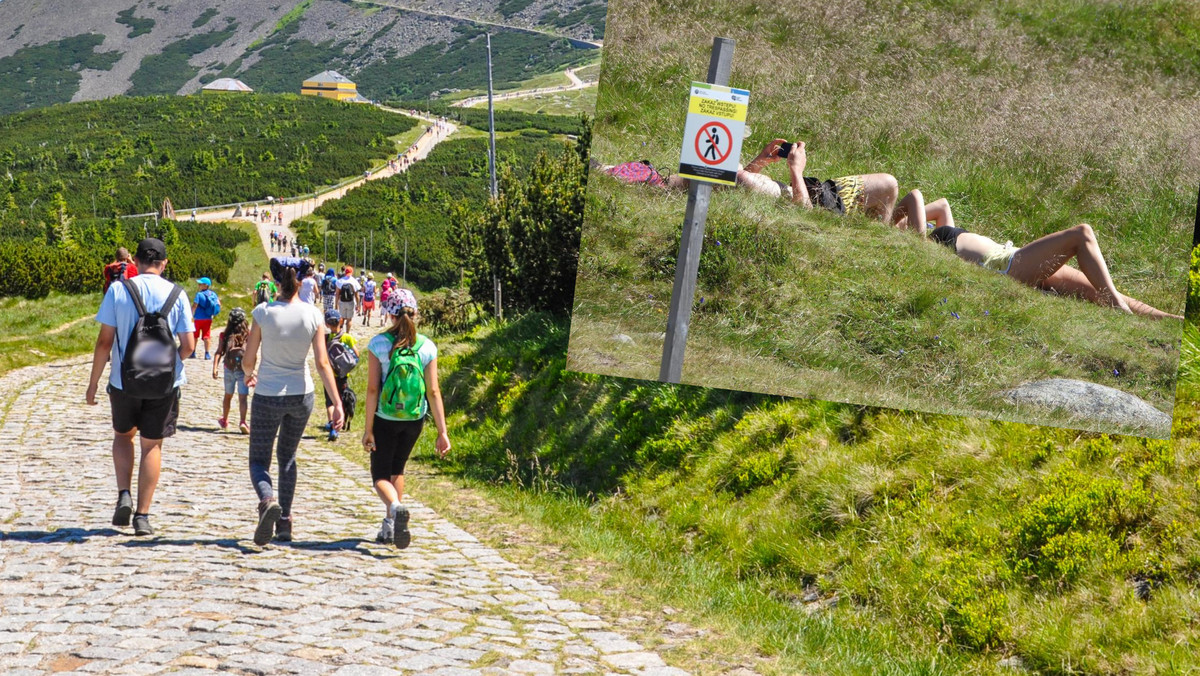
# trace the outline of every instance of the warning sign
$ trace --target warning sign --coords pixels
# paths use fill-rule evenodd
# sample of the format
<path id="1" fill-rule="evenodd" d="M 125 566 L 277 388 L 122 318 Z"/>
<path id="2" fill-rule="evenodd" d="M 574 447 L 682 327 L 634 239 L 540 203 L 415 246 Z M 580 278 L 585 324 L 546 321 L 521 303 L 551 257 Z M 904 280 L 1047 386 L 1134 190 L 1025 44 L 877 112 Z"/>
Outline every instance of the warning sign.
<path id="1" fill-rule="evenodd" d="M 680 177 L 712 183 L 735 185 L 750 91 L 703 83 L 692 82 L 689 111 L 685 125 L 679 172 Z"/>

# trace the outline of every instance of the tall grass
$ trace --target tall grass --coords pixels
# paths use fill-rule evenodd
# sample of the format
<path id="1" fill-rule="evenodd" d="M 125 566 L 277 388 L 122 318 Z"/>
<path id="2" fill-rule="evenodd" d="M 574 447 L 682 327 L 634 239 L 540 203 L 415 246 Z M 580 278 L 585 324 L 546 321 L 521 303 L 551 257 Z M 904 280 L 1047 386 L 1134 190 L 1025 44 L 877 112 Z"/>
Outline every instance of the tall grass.
<path id="1" fill-rule="evenodd" d="M 1094 225 L 1118 289 L 1166 310 L 1183 311 L 1188 240 L 1196 216 L 1195 177 L 1200 174 L 1200 139 L 1192 121 L 1200 111 L 1195 69 L 1169 66 L 1170 56 L 1186 56 L 1188 44 L 1154 32 L 1168 19 L 1177 22 L 1170 34 L 1189 35 L 1200 23 L 1187 5 L 1158 2 L 1147 16 L 1063 0 L 1048 8 L 1023 0 L 978 5 L 962 2 L 777 4 L 746 0 L 718 3 L 613 1 L 592 153 L 605 164 L 645 158 L 670 167 L 678 155 L 689 80 L 702 78 L 714 34 L 736 38 L 732 84 L 752 90 L 746 160 L 772 137 L 807 141 L 809 175 L 825 178 L 886 170 L 899 178 L 902 193 L 911 188 L 951 200 L 959 226 L 1019 245 L 1083 221 Z M 1063 418 L 1007 407 L 994 395 L 1027 380 L 1060 375 L 1113 385 L 1171 411 L 1180 324 L 1124 316 L 1081 302 L 1049 297 L 958 261 L 944 249 L 861 218 L 838 219 L 727 190 L 714 196 L 684 382 L 926 410 L 1055 423 Z M 584 230 L 571 357 L 572 368 L 617 375 L 655 377 L 685 199 L 595 179 Z M 1093 26 L 1086 18 L 1098 13 L 1118 23 Z M 635 344 L 613 340 L 618 333 L 633 337 Z M 782 165 L 767 172 L 786 181 Z"/>

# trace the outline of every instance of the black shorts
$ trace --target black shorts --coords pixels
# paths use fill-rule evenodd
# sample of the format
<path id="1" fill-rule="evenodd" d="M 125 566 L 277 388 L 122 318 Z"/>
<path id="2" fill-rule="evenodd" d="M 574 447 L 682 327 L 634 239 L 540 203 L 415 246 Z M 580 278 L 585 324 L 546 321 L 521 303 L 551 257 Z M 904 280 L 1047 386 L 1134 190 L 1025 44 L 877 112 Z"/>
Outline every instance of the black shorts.
<path id="1" fill-rule="evenodd" d="M 344 392 L 347 386 L 348 381 L 348 377 L 335 377 L 335 384 L 338 390 L 339 395 L 339 399 L 342 392 Z M 325 396 L 325 404 L 326 408 L 334 406 L 334 400 L 332 399 L 328 390 L 323 388 Z"/>
<path id="2" fill-rule="evenodd" d="M 176 387 L 170 395 L 157 399 L 142 399 L 126 396 L 122 390 L 114 388 L 110 384 L 107 390 L 110 401 L 114 431 L 120 434 L 125 434 L 136 428 L 143 439 L 162 439 L 175 436 L 180 396 L 180 389 Z"/>
<path id="3" fill-rule="evenodd" d="M 407 461 L 422 430 L 424 420 L 410 421 L 392 421 L 375 416 L 373 429 L 376 446 L 376 450 L 370 454 L 371 460 L 371 475 L 373 481 L 388 480 L 393 476 L 403 475 Z"/>

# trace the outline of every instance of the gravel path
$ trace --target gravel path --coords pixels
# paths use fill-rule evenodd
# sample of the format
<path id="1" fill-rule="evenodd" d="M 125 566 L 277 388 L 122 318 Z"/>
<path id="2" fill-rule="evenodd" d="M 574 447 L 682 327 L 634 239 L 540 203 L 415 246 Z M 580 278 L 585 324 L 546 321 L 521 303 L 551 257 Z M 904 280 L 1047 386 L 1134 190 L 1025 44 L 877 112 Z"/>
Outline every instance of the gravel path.
<path id="1" fill-rule="evenodd" d="M 7 406 L 0 418 L 5 459 L 0 465 L 0 673 L 14 675 L 59 672 L 141 674 L 378 674 L 609 673 L 682 674 L 613 629 L 615 619 L 590 615 L 468 533 L 408 496 L 414 543 L 404 551 L 372 541 L 382 514 L 364 469 L 309 438 L 302 443 L 295 513 L 296 542 L 259 549 L 251 543 L 257 500 L 248 478 L 246 436 L 216 431 L 220 384 L 208 376 L 206 362 L 189 361 L 178 435 L 165 443 L 162 475 L 152 512 L 156 537 L 134 538 L 130 529 L 109 527 L 115 496 L 109 447 L 111 435 L 107 405 L 88 407 L 81 403 L 89 365 L 80 360 L 19 370 L 0 378 Z"/>

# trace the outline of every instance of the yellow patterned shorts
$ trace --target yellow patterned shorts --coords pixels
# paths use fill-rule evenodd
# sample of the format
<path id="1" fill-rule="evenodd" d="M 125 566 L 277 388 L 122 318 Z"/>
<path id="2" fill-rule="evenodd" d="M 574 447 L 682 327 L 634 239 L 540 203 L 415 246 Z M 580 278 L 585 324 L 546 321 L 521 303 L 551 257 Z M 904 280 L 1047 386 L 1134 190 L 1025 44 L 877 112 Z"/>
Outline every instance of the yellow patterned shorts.
<path id="1" fill-rule="evenodd" d="M 861 176 L 856 175 L 837 178 L 832 180 L 837 187 L 838 193 L 841 197 L 847 214 L 855 213 L 861 210 L 865 198 L 864 189 L 864 182 Z"/>

